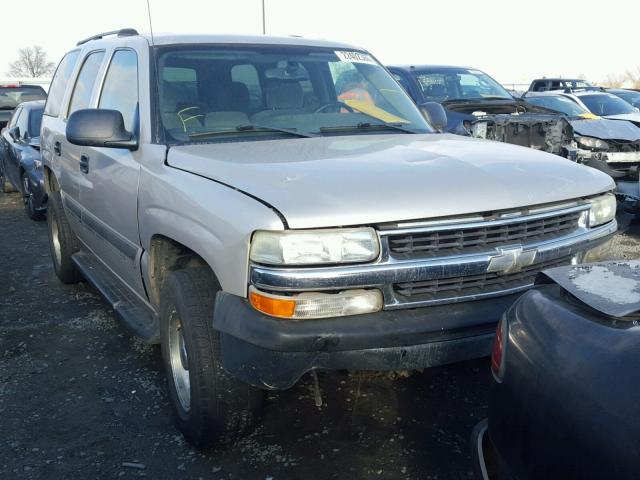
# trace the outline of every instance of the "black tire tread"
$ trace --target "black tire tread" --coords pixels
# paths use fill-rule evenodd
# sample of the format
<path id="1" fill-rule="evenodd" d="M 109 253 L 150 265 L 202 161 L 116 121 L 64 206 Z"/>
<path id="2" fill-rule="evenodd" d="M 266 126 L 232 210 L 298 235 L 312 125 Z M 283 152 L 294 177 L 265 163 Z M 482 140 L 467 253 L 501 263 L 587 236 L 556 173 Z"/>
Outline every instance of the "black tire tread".
<path id="1" fill-rule="evenodd" d="M 215 294 L 220 288 L 211 270 L 207 267 L 187 267 L 170 273 L 163 287 L 163 293 L 161 297 L 161 315 L 163 324 L 162 347 L 172 401 L 179 426 L 189 441 L 198 447 L 207 447 L 217 443 L 228 443 L 251 431 L 261 411 L 263 392 L 230 376 L 226 373 L 218 360 L 221 354 L 218 332 L 213 329 L 212 324 Z M 173 388 L 173 383 L 166 339 L 168 326 L 168 315 L 174 306 L 180 313 L 180 317 L 188 337 L 186 346 L 191 347 L 189 353 L 191 388 L 191 410 L 187 413 L 182 411 Z"/>
<path id="2" fill-rule="evenodd" d="M 60 281 L 66 284 L 70 284 L 77 283 L 82 280 L 82 276 L 79 270 L 71 258 L 73 254 L 79 251 L 80 247 L 79 241 L 70 226 L 63 208 L 60 192 L 52 192 L 49 197 L 49 202 L 47 220 L 48 227 L 50 248 L 55 272 Z M 58 227 L 61 255 L 61 260 L 60 265 L 56 265 L 53 249 L 51 222 L 58 222 Z"/>
<path id="3" fill-rule="evenodd" d="M 31 204 L 25 199 L 25 212 L 28 218 L 35 221 L 41 221 L 45 219 L 45 215 L 44 212 L 36 210 L 34 207 L 33 209 Z M 21 176 L 21 185 L 24 185 L 26 175 L 24 171 Z M 23 190 L 22 195 L 26 196 L 27 192 Z"/>

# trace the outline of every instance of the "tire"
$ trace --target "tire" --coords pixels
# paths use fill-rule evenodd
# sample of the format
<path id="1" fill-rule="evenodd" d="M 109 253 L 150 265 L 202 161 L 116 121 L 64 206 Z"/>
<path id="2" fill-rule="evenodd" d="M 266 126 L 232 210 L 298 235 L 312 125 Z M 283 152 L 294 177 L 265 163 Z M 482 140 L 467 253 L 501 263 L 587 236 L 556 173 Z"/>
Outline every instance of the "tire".
<path id="1" fill-rule="evenodd" d="M 3 171 L 1 165 L 0 168 L 0 189 L 1 189 L 3 193 L 12 193 L 16 191 L 12 184 L 9 181 L 6 177 Z"/>
<path id="2" fill-rule="evenodd" d="M 36 221 L 44 220 L 45 216 L 44 212 L 36 209 L 34 196 L 31 192 L 28 177 L 24 171 L 21 176 L 22 192 L 25 211 L 29 219 Z"/>
<path id="3" fill-rule="evenodd" d="M 71 257 L 75 253 L 79 251 L 80 245 L 78 240 L 71 228 L 66 217 L 62 204 L 60 192 L 52 192 L 49 197 L 47 224 L 49 236 L 49 242 L 50 250 L 55 272 L 60 281 L 66 284 L 78 283 L 82 278 L 81 274 Z"/>
<path id="4" fill-rule="evenodd" d="M 220 359 L 219 333 L 212 328 L 215 294 L 220 288 L 211 270 L 206 267 L 188 267 L 170 273 L 163 285 L 160 304 L 161 349 L 168 383 L 169 395 L 178 427 L 188 441 L 198 447 L 208 447 L 218 442 L 226 444 L 252 431 L 262 408 L 263 392 L 232 377 L 224 371 Z"/>

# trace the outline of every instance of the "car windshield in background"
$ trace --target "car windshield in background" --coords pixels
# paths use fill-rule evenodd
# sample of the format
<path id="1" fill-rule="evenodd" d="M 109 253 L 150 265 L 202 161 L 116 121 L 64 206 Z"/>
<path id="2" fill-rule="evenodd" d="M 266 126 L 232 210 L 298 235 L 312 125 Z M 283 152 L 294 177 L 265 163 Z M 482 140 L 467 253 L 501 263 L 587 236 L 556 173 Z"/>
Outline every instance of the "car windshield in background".
<path id="1" fill-rule="evenodd" d="M 450 68 L 440 68 L 425 70 L 413 70 L 412 72 L 419 84 L 425 100 L 439 102 L 461 100 L 493 100 L 498 99 L 513 100 L 512 96 L 498 83 L 486 74 L 478 70 L 472 69 Z"/>
<path id="2" fill-rule="evenodd" d="M 595 94 L 591 95 L 583 95 L 578 98 L 587 106 L 592 113 L 602 116 L 636 113 L 634 107 L 625 101 L 613 95 L 605 94 Z"/>
<path id="3" fill-rule="evenodd" d="M 630 91 L 613 91 L 614 95 L 618 96 L 630 104 L 635 107 L 640 107 L 640 92 Z"/>
<path id="4" fill-rule="evenodd" d="M 586 109 L 567 98 L 560 96 L 541 96 L 537 97 L 525 97 L 526 102 L 545 108 L 562 113 L 570 117 L 577 117 L 591 114 L 587 109 Z"/>
<path id="5" fill-rule="evenodd" d="M 0 87 L 0 110 L 11 110 L 15 109 L 17 105 L 23 102 L 37 100 L 42 100 L 46 99 L 46 94 L 41 87 L 28 87 Z"/>
<path id="6" fill-rule="evenodd" d="M 185 48 L 163 48 L 158 57 L 159 89 L 159 111 L 168 142 L 199 142 L 220 139 L 274 136 L 284 137 L 372 133 L 423 133 L 432 131 L 412 101 L 387 72 L 368 53 L 312 47 L 252 46 L 248 47 L 205 46 Z"/>

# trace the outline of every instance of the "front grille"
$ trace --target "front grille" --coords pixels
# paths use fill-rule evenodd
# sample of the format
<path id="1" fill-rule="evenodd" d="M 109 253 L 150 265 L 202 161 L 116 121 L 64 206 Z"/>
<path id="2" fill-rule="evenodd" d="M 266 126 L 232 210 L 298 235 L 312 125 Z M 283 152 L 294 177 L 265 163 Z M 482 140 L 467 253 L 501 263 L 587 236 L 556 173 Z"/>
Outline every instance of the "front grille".
<path id="1" fill-rule="evenodd" d="M 406 234 L 389 235 L 389 251 L 400 257 L 453 255 L 463 253 L 470 253 L 489 250 L 498 245 L 520 244 L 547 240 L 566 235 L 579 228 L 579 221 L 582 213 L 578 211 L 542 218 L 519 221 L 515 220 L 511 223 L 489 225 L 480 227 L 447 229 L 424 232 L 414 232 Z"/>
<path id="2" fill-rule="evenodd" d="M 572 259 L 572 255 L 540 263 L 523 268 L 520 272 L 503 274 L 493 272 L 476 275 L 463 276 L 394 284 L 393 289 L 396 295 L 404 298 L 404 301 L 423 301 L 427 302 L 472 296 L 482 294 L 487 294 L 525 287 L 533 284 L 536 275 L 543 269 L 570 264 Z"/>

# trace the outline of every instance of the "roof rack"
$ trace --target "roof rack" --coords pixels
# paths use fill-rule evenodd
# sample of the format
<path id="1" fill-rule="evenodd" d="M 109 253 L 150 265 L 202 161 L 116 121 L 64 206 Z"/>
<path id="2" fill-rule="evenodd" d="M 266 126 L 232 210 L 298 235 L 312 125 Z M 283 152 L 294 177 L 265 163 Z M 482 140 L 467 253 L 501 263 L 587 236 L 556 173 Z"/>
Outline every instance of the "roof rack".
<path id="1" fill-rule="evenodd" d="M 131 28 L 123 28 L 123 29 L 105 32 L 86 38 L 77 42 L 77 46 L 82 45 L 90 41 L 101 39 L 106 36 L 111 35 L 116 35 L 119 37 L 136 36 L 140 34 L 135 29 Z"/>

